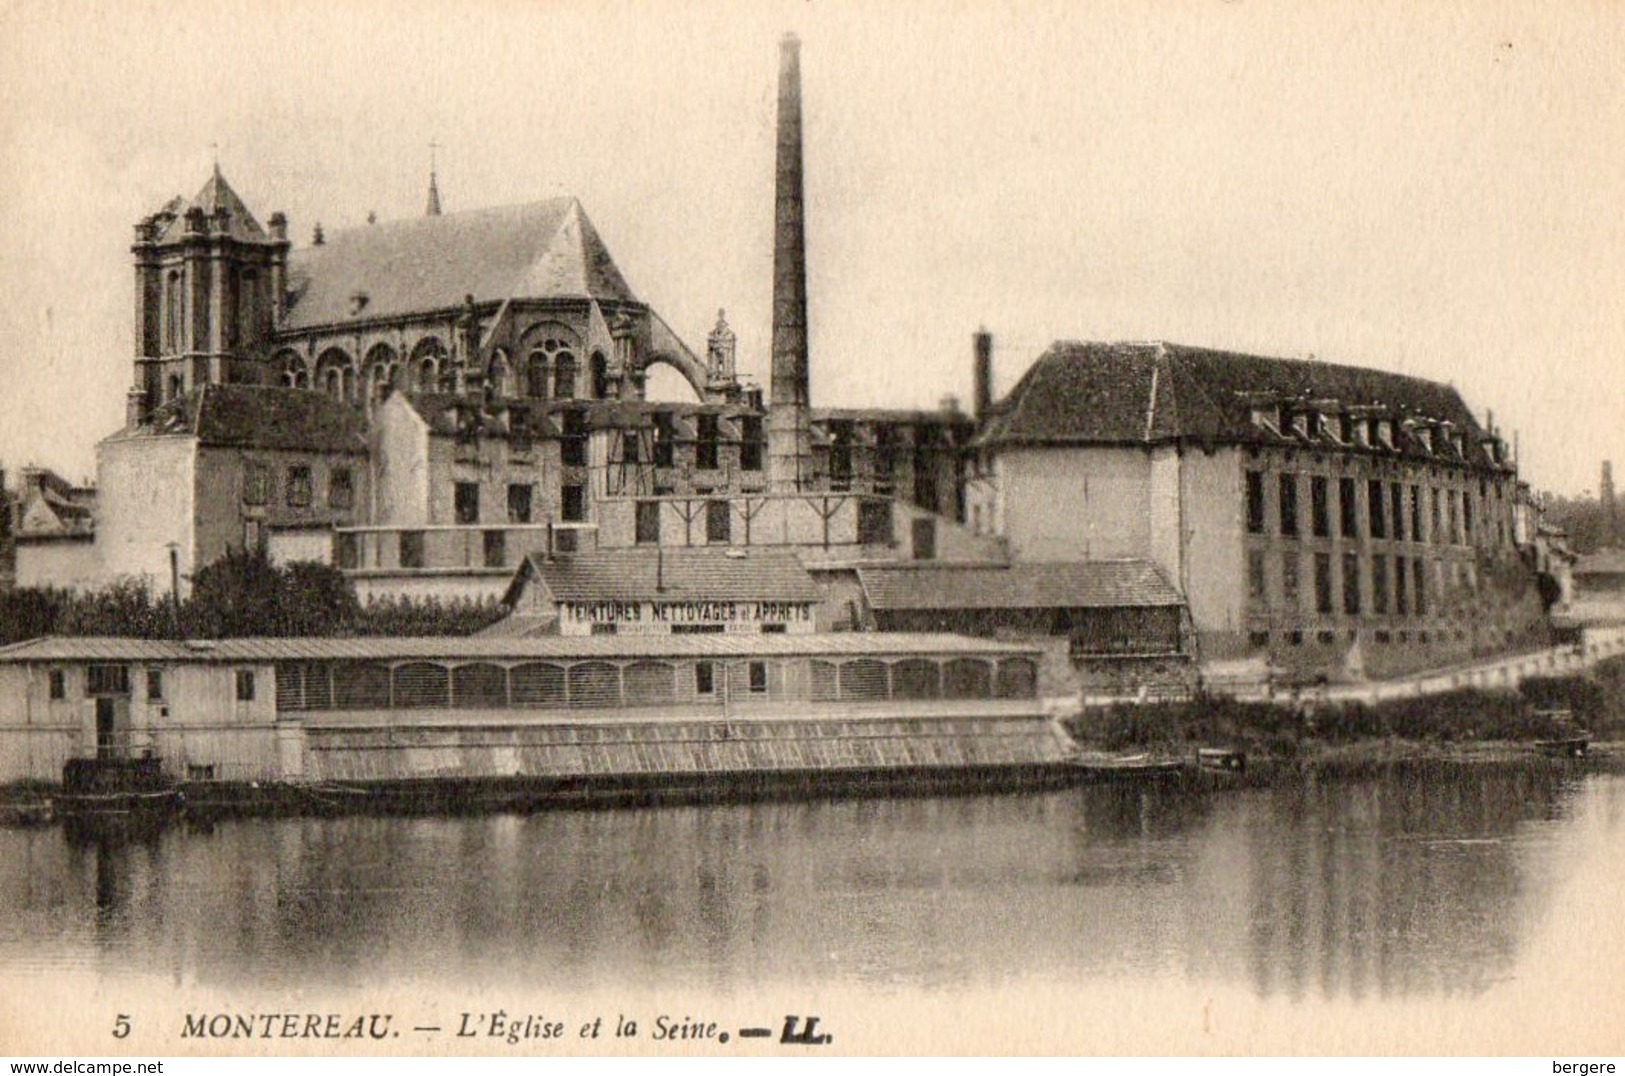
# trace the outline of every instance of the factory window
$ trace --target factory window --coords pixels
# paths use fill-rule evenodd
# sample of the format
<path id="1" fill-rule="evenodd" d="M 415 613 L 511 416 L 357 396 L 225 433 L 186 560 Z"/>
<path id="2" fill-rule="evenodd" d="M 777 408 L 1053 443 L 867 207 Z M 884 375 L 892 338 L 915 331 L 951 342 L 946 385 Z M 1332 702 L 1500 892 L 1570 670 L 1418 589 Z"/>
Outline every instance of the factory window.
<path id="1" fill-rule="evenodd" d="M 1393 537 L 1397 542 L 1405 540 L 1404 525 L 1404 495 L 1403 486 L 1398 482 L 1390 484 L 1391 504 L 1391 514 Z"/>
<path id="2" fill-rule="evenodd" d="M 1379 554 L 1372 557 L 1372 613 L 1385 615 L 1388 611 L 1388 566 L 1386 557 Z"/>
<path id="3" fill-rule="evenodd" d="M 1285 552 L 1282 558 L 1282 595 L 1284 608 L 1291 612 L 1297 611 L 1300 601 L 1300 561 L 1299 554 L 1295 552 Z"/>
<path id="4" fill-rule="evenodd" d="M 1311 476 L 1310 482 L 1311 500 L 1311 516 L 1312 534 L 1316 537 L 1328 537 L 1330 532 L 1328 479 L 1323 476 Z"/>
<path id="5" fill-rule="evenodd" d="M 460 525 L 471 525 L 479 522 L 479 485 L 475 482 L 456 482 L 454 486 L 454 514 L 455 522 Z"/>
<path id="6" fill-rule="evenodd" d="M 710 500 L 706 506 L 706 535 L 708 543 L 728 543 L 731 539 L 731 507 L 727 500 Z"/>
<path id="7" fill-rule="evenodd" d="M 510 484 L 507 489 L 507 500 L 508 522 L 518 524 L 527 524 L 531 522 L 533 491 L 531 484 Z"/>
<path id="8" fill-rule="evenodd" d="M 658 544 L 660 540 L 660 502 L 650 500 L 636 502 L 635 539 L 638 544 Z"/>
<path id="9" fill-rule="evenodd" d="M 621 459 L 624 464 L 637 464 L 641 462 L 640 439 L 640 432 L 636 430 L 623 431 L 621 438 Z"/>
<path id="10" fill-rule="evenodd" d="M 673 415 L 668 412 L 656 412 L 653 417 L 654 431 L 654 464 L 658 467 L 673 467 L 675 462 L 675 452 L 676 430 Z"/>
<path id="11" fill-rule="evenodd" d="M 501 530 L 485 530 L 483 534 L 483 546 L 484 566 L 490 568 L 498 568 L 506 566 L 507 562 L 506 551 L 506 533 Z"/>
<path id="12" fill-rule="evenodd" d="M 1412 562 L 1413 574 L 1414 608 L 1416 616 L 1423 616 L 1426 612 L 1425 567 L 1421 558 L 1415 558 Z"/>
<path id="13" fill-rule="evenodd" d="M 1296 537 L 1299 533 L 1298 508 L 1298 475 L 1289 472 L 1279 475 L 1278 487 L 1279 491 L 1279 512 L 1280 532 L 1281 536 Z"/>
<path id="14" fill-rule="evenodd" d="M 270 468 L 262 463 L 250 462 L 245 465 L 245 473 L 243 491 L 243 502 L 248 505 L 266 505 L 270 499 L 272 482 Z"/>
<path id="15" fill-rule="evenodd" d="M 1474 526 L 1473 503 L 1470 491 L 1463 491 L 1462 496 L 1463 528 L 1463 541 L 1470 544 L 1474 541 Z"/>
<path id="16" fill-rule="evenodd" d="M 1257 608 L 1267 608 L 1267 601 L 1265 555 L 1262 550 L 1250 550 L 1247 555 L 1248 571 L 1248 596 L 1249 604 Z"/>
<path id="17" fill-rule="evenodd" d="M 312 502 L 312 484 L 311 469 L 307 466 L 298 465 L 287 468 L 287 506 L 292 507 L 308 507 Z"/>
<path id="18" fill-rule="evenodd" d="M 859 543 L 867 545 L 890 544 L 893 540 L 893 515 L 891 502 L 884 500 L 865 500 L 859 502 L 857 526 Z"/>
<path id="19" fill-rule="evenodd" d="M 330 473 L 329 486 L 329 507 L 336 509 L 348 509 L 353 507 L 354 499 L 353 472 L 347 467 L 334 467 Z"/>
<path id="20" fill-rule="evenodd" d="M 741 425 L 740 468 L 745 471 L 759 471 L 763 469 L 764 447 L 765 443 L 762 419 L 758 416 L 745 416 L 740 419 Z"/>
<path id="21" fill-rule="evenodd" d="M 579 484 L 565 484 L 561 490 L 561 513 L 563 521 L 572 522 L 580 522 L 585 520 L 585 504 L 584 487 Z"/>
<path id="22" fill-rule="evenodd" d="M 1353 553 L 1345 553 L 1343 559 L 1343 607 L 1345 614 L 1353 616 L 1360 614 L 1360 561 L 1358 555 Z"/>
<path id="23" fill-rule="evenodd" d="M 49 686 L 49 697 L 53 700 L 61 700 L 66 697 L 65 674 L 62 669 L 51 669 L 48 674 Z"/>
<path id="24" fill-rule="evenodd" d="M 1430 537 L 1435 544 L 1443 544 L 1444 538 L 1441 529 L 1441 492 L 1436 486 L 1431 488 Z"/>
<path id="25" fill-rule="evenodd" d="M 1248 471 L 1246 475 L 1246 509 L 1247 529 L 1249 533 L 1262 533 L 1264 529 L 1264 518 L 1265 514 L 1263 476 L 1260 472 Z"/>
<path id="26" fill-rule="evenodd" d="M 1422 496 L 1420 488 L 1413 484 L 1410 488 L 1410 539 L 1414 542 L 1419 542 L 1423 540 L 1421 520 L 1422 516 Z"/>
<path id="27" fill-rule="evenodd" d="M 768 680 L 766 663 L 762 661 L 750 661 L 748 665 L 748 688 L 751 694 L 765 694 L 768 690 Z"/>
<path id="28" fill-rule="evenodd" d="M 416 569 L 425 567 L 425 550 L 424 533 L 420 531 L 401 531 L 398 536 L 399 546 L 399 563 L 402 568 Z"/>
<path id="29" fill-rule="evenodd" d="M 162 701 L 164 697 L 163 684 L 163 674 L 161 668 L 155 667 L 149 667 L 146 672 L 146 696 L 148 701 Z"/>
<path id="30" fill-rule="evenodd" d="M 113 695 L 129 696 L 130 692 L 129 686 L 128 667 L 123 665 L 98 665 L 87 666 L 86 696 Z"/>
<path id="31" fill-rule="evenodd" d="M 718 466 L 719 432 L 719 419 L 715 414 L 699 414 L 697 418 L 696 468 L 700 469 L 715 470 Z"/>
<path id="32" fill-rule="evenodd" d="M 707 661 L 700 661 L 695 664 L 695 690 L 697 695 L 715 695 L 715 666 L 713 662 Z"/>
<path id="33" fill-rule="evenodd" d="M 562 413 L 562 435 L 560 444 L 561 464 L 565 466 L 581 466 L 587 463 L 587 433 L 584 413 L 578 410 L 567 410 Z"/>
<path id="34" fill-rule="evenodd" d="M 832 488 L 842 492 L 848 488 L 852 477 L 852 447 L 853 433 L 851 424 L 847 422 L 830 422 L 828 431 L 830 438 L 829 461 L 829 474 Z"/>
<path id="35" fill-rule="evenodd" d="M 334 559 L 337 567 L 343 570 L 352 570 L 360 567 L 360 548 L 359 537 L 356 533 L 340 532 L 334 535 Z"/>
<path id="36" fill-rule="evenodd" d="M 1404 557 L 1396 556 L 1394 560 L 1394 586 L 1395 612 L 1400 615 L 1405 615 L 1408 611 L 1407 571 L 1407 563 Z"/>
<path id="37" fill-rule="evenodd" d="M 1316 601 L 1316 611 L 1321 614 L 1330 614 L 1333 610 L 1330 554 L 1324 553 L 1316 553 L 1314 561 L 1314 581 Z"/>
<path id="38" fill-rule="evenodd" d="M 1373 538 L 1382 538 L 1386 536 L 1385 511 L 1383 484 L 1380 480 L 1372 479 L 1367 482 L 1367 500 L 1369 527 L 1369 535 Z"/>
<path id="39" fill-rule="evenodd" d="M 251 701 L 255 700 L 255 674 L 253 670 L 236 670 L 235 675 L 235 699 L 240 702 Z"/>
<path id="40" fill-rule="evenodd" d="M 1339 494 L 1340 530 L 1343 537 L 1353 538 L 1358 536 L 1358 516 L 1356 498 L 1356 484 L 1353 478 L 1339 478 L 1338 488 Z"/>

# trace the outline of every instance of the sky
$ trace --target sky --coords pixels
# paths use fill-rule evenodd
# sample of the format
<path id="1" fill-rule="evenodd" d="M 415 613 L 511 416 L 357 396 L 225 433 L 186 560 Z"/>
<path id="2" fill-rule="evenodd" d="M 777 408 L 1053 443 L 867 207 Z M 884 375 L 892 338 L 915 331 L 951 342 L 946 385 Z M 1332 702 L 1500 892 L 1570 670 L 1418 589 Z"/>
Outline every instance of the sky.
<path id="1" fill-rule="evenodd" d="M 1151 339 L 1388 369 L 1453 383 L 1481 419 L 1491 410 L 1537 490 L 1595 492 L 1602 459 L 1625 469 L 1625 8 L 1611 0 L 1526 3 L 1205 0 L 1201 2 L 607 2 L 460 0 L 0 2 L 0 465 L 46 464 L 75 479 L 94 476 L 94 442 L 119 428 L 132 375 L 132 225 L 175 195 L 194 195 L 214 161 L 261 221 L 282 209 L 300 246 L 318 221 L 328 230 L 423 213 L 431 141 L 446 212 L 576 194 L 635 290 L 697 351 L 722 308 L 738 335 L 740 369 L 766 383 L 770 329 L 774 120 L 779 39 L 791 30 L 802 38 L 813 405 L 934 406 L 946 393 L 970 401 L 971 333 L 989 328 L 1001 394 L 1054 339 Z"/>

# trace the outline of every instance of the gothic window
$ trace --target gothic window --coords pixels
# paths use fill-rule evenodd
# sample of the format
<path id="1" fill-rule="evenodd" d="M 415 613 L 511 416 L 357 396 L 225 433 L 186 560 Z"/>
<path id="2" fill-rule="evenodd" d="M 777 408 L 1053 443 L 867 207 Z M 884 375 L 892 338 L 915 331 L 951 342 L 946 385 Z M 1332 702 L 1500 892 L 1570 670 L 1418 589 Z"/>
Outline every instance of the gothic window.
<path id="1" fill-rule="evenodd" d="M 548 371 L 546 354 L 541 351 L 532 351 L 528 357 L 526 369 L 526 394 L 532 398 L 541 399 L 547 398 L 547 377 Z"/>
<path id="2" fill-rule="evenodd" d="M 607 366 L 607 361 L 602 352 L 594 352 L 591 357 L 592 395 L 594 399 L 606 399 L 609 395 L 609 384 Z"/>
<path id="3" fill-rule="evenodd" d="M 561 350 L 553 356 L 554 374 L 554 399 L 570 399 L 576 396 L 576 360 L 570 352 Z"/>
<path id="4" fill-rule="evenodd" d="M 172 355 L 181 351 L 183 308 L 182 277 L 178 270 L 173 270 L 168 273 L 166 288 L 165 337 L 165 351 Z"/>

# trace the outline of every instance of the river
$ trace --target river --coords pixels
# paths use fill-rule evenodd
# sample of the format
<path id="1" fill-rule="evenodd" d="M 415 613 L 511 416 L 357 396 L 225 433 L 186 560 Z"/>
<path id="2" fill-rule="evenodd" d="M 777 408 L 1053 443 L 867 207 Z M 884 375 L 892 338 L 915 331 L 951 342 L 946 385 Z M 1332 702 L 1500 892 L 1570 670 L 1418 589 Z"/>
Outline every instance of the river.
<path id="1" fill-rule="evenodd" d="M 1286 1026 L 1325 1030 L 1334 1013 L 1387 1014 L 1402 1030 L 1415 1014 L 1507 1012 L 1618 1046 L 1617 1031 L 1574 1016 L 1590 1006 L 1618 1016 L 1625 838 L 1625 776 L 1546 763 L 1407 767 L 1355 778 L 1301 777 L 1266 788 L 1199 793 L 1125 784 L 1030 794 L 430 817 L 255 818 L 170 826 L 142 839 L 88 840 L 58 827 L 0 830 L 0 963 L 47 995 L 68 985 L 160 1005 L 165 995 L 238 999 L 427 997 L 426 1012 L 449 1021 L 480 997 L 543 998 L 581 1013 L 623 995 L 739 1009 L 758 997 L 819 998 L 852 1028 L 889 1004 L 930 1002 L 1009 1036 L 1014 999 L 1130 1007 L 1111 1022 L 1034 1036 L 1033 1045 L 1136 1047 L 1128 1028 L 1160 1026 L 1138 1004 L 1167 1005 L 1192 1035 L 1211 1028 L 1215 1003 L 1230 1022 L 1275 1012 Z M 1413 1048 L 1486 1042 L 1421 1023 Z M 1261 1041 L 1231 1026 L 1241 1048 Z"/>

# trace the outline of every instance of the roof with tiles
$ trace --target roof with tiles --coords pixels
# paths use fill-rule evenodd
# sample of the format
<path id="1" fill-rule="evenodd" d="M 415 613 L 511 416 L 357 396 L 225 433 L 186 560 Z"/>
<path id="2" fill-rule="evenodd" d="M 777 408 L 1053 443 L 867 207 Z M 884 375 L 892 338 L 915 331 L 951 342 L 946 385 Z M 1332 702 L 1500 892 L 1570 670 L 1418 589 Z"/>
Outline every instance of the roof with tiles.
<path id="1" fill-rule="evenodd" d="M 722 550 L 680 549 L 658 552 L 651 548 L 574 554 L 550 559 L 533 555 L 520 571 L 522 577 L 540 580 L 556 602 L 629 601 L 753 601 L 816 602 L 821 594 L 797 556 L 789 553 L 754 550 L 740 557 Z"/>
<path id="2" fill-rule="evenodd" d="M 357 454 L 367 452 L 367 422 L 357 410 L 325 394 L 290 388 L 237 385 L 209 385 L 173 400 L 154 411 L 147 423 L 115 435 L 109 440 L 152 436 L 189 435 L 208 446 L 348 453 Z"/>
<path id="3" fill-rule="evenodd" d="M 0 647 L 0 664 L 95 662 L 167 662 L 232 663 L 337 660 L 505 660 L 593 658 L 688 657 L 781 656 L 1032 655 L 1033 647 L 941 634 L 889 633 L 785 634 L 668 634 L 599 636 L 487 637 L 245 638 L 190 642 L 102 637 L 45 637 Z"/>
<path id="4" fill-rule="evenodd" d="M 859 567 L 858 577 L 871 606 L 878 610 L 1087 608 L 1174 606 L 1185 604 L 1178 593 L 1154 564 L 1143 560 L 1127 559 L 1060 563 L 1016 563 L 1008 565 L 944 565 L 925 567 Z"/>
<path id="5" fill-rule="evenodd" d="M 289 258 L 290 305 L 281 332 L 457 308 L 471 295 L 476 303 L 521 299 L 571 298 L 634 303 L 636 299 L 577 199 L 564 197 L 533 203 L 378 223 L 331 233 L 322 244 L 295 251 Z"/>
<path id="6" fill-rule="evenodd" d="M 186 235 L 185 213 L 192 208 L 201 209 L 206 217 L 211 234 L 221 234 L 241 242 L 266 243 L 272 240 L 216 167 L 208 180 L 190 202 L 177 196 L 149 219 L 164 225 L 156 241 L 164 244 L 181 241 Z M 224 210 L 225 229 L 222 233 L 216 227 L 217 215 Z"/>
<path id="7" fill-rule="evenodd" d="M 1464 451 L 1456 460 L 1486 467 L 1494 461 L 1480 450 L 1486 435 L 1454 387 L 1401 374 L 1311 360 L 1272 358 L 1165 343 L 1099 343 L 1057 342 L 1039 358 L 989 417 L 977 439 L 981 445 L 1150 444 L 1182 440 L 1210 443 L 1337 443 L 1335 431 L 1304 433 L 1255 421 L 1255 407 L 1264 403 L 1337 415 L 1354 412 L 1392 419 L 1395 451 L 1448 459 L 1452 449 L 1442 442 L 1430 450 L 1413 424 L 1446 422 L 1465 437 Z"/>

